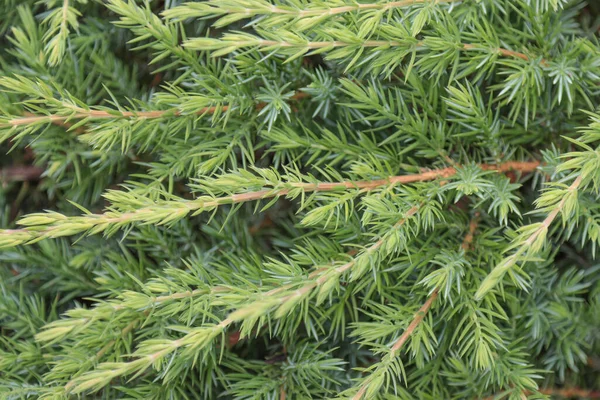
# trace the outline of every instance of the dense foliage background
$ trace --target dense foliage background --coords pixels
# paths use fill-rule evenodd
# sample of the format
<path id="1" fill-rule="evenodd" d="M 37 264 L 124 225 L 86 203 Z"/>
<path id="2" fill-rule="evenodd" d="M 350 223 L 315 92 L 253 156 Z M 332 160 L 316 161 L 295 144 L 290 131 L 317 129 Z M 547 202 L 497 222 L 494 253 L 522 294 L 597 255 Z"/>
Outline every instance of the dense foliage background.
<path id="1" fill-rule="evenodd" d="M 600 398 L 600 268 L 595 257 L 600 240 L 600 90 L 599 4 L 595 1 L 537 0 L 414 0 L 373 2 L 288 0 L 211 0 L 202 2 L 107 0 L 0 0 L 0 225 L 0 370 L 0 399 L 122 398 L 127 399 L 479 399 Z"/>

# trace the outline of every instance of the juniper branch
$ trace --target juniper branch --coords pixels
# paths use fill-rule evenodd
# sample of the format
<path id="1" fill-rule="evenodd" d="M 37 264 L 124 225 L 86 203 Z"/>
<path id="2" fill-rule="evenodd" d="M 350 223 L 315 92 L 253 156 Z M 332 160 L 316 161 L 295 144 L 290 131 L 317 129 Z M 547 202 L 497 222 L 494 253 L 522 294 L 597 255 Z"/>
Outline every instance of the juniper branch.
<path id="1" fill-rule="evenodd" d="M 567 189 L 561 200 L 552 210 L 541 223 L 531 225 L 523 228 L 520 237 L 516 239 L 511 248 L 516 247 L 516 251 L 511 255 L 507 257 L 497 264 L 482 282 L 475 295 L 475 299 L 481 299 L 491 290 L 498 285 L 505 274 L 511 270 L 524 255 L 532 256 L 541 250 L 549 228 L 556 218 L 564 209 L 570 199 L 577 194 L 577 191 L 583 180 L 584 175 L 579 175 Z"/>
<path id="2" fill-rule="evenodd" d="M 177 7 L 167 10 L 163 14 L 166 18 L 181 20 L 189 18 L 208 18 L 220 16 L 225 16 L 212 24 L 217 27 L 223 27 L 236 21 L 257 16 L 270 16 L 285 17 L 283 21 L 296 20 L 315 17 L 320 22 L 327 18 L 347 13 L 366 11 L 377 11 L 384 12 L 390 10 L 418 5 L 453 3 L 462 0 L 406 0 L 387 2 L 351 4 L 334 7 L 324 7 L 317 3 L 316 5 L 310 4 L 308 8 L 300 8 L 294 5 L 286 6 L 278 6 L 266 1 L 251 1 L 241 2 L 214 1 L 199 3 L 185 3 Z M 277 23 L 282 20 L 277 18 Z"/>
<path id="3" fill-rule="evenodd" d="M 346 47 L 387 49 L 397 47 L 405 47 L 409 49 L 428 49 L 428 41 L 418 41 L 411 38 L 403 41 L 389 40 L 359 40 L 352 42 L 339 40 L 327 41 L 315 41 L 299 40 L 295 42 L 280 40 L 269 40 L 246 34 L 225 34 L 222 39 L 202 38 L 192 38 L 183 43 L 185 47 L 195 50 L 205 50 L 216 51 L 214 55 L 223 55 L 236 49 L 249 48 L 254 48 L 258 50 L 271 52 L 278 49 L 296 49 L 301 55 L 313 50 L 326 51 Z M 483 51 L 497 54 L 504 57 L 515 58 L 527 61 L 533 60 L 527 54 L 504 48 L 490 48 L 476 44 L 468 43 L 461 43 L 456 45 L 459 50 L 476 52 Z M 539 64 L 546 65 L 549 61 L 542 59 Z"/>
<path id="4" fill-rule="evenodd" d="M 390 360 L 396 357 L 398 353 L 414 331 L 420 324 L 438 296 L 439 290 L 435 289 L 432 294 L 428 297 L 426 301 L 415 314 L 411 322 L 405 331 L 394 343 L 385 357 L 386 361 Z M 378 384 L 375 390 L 371 387 L 372 380 L 368 378 L 359 386 L 358 392 L 352 397 L 352 400 L 362 400 L 367 393 L 374 394 L 379 389 Z M 377 369 L 386 368 L 388 364 L 382 363 Z M 374 372 L 371 376 L 372 377 L 376 376 Z"/>
<path id="5" fill-rule="evenodd" d="M 66 42 L 70 32 L 69 27 L 76 29 L 78 28 L 78 23 L 77 19 L 80 14 L 70 3 L 70 0 L 63 0 L 61 7 L 51 11 L 44 21 L 50 26 L 44 37 L 46 44 L 45 51 L 48 56 L 48 64 L 52 66 L 57 65 L 64 54 L 66 50 Z"/>
<path id="6" fill-rule="evenodd" d="M 9 227 L 17 214 L 25 215 L 16 228 L 0 231 L 0 248 L 0 397 L 205 398 L 353 398 L 476 398 L 500 391 L 497 397 L 518 399 L 542 394 L 595 396 L 588 388 L 569 388 L 564 382 L 595 383 L 594 367 L 586 364 L 598 352 L 599 268 L 592 262 L 600 245 L 600 115 L 587 113 L 598 104 L 600 54 L 594 20 L 600 8 L 583 0 L 223 0 L 154 2 L 133 0 L 0 0 L 0 34 L 8 33 L 0 51 L 0 146 L 13 148 L 0 162 L 0 222 Z M 507 259 L 512 264 L 481 300 L 474 299 L 488 272 Z M 40 184 L 13 185 L 13 180 L 34 178 L 41 170 L 13 168 L 20 165 L 46 165 Z M 548 372 L 559 389 L 540 389 Z M 527 159 L 532 155 L 541 162 L 501 162 Z M 586 126 L 577 140 L 573 127 Z M 122 230 L 122 241 L 108 238 Z M 532 179 L 524 175 L 541 167 Z"/>
<path id="7" fill-rule="evenodd" d="M 69 121 L 85 119 L 87 121 L 125 118 L 148 119 L 152 119 L 176 117 L 184 115 L 182 112 L 175 108 L 167 110 L 141 111 L 127 111 L 113 110 L 107 111 L 103 110 L 85 109 L 77 107 L 72 107 L 74 112 L 68 115 L 59 115 L 55 114 L 45 115 L 35 115 L 31 113 L 24 117 L 13 118 L 9 120 L 4 124 L 0 124 L 0 128 L 5 128 L 44 123 L 46 122 L 65 126 L 65 127 L 70 130 Z M 221 107 L 211 106 L 201 108 L 193 113 L 200 116 L 215 113 L 218 109 L 221 113 L 229 109 L 228 104 Z M 300 100 L 309 96 L 309 94 L 304 92 L 297 92 L 290 98 L 293 100 Z M 256 109 L 259 110 L 265 106 L 265 102 L 260 102 L 256 104 Z M 78 133 L 84 133 L 84 131 L 78 131 Z"/>
<path id="8" fill-rule="evenodd" d="M 70 236 L 82 233 L 95 234 L 105 231 L 112 232 L 131 223 L 158 224 L 167 224 L 178 220 L 191 213 L 195 215 L 202 212 L 213 210 L 221 205 L 232 204 L 268 199 L 276 197 L 296 197 L 302 193 L 347 190 L 372 190 L 379 187 L 420 182 L 452 177 L 457 171 L 454 166 L 418 174 L 394 176 L 384 179 L 365 181 L 325 182 L 316 183 L 294 182 L 283 183 L 277 187 L 216 198 L 205 196 L 192 200 L 181 199 L 158 202 L 129 212 L 120 212 L 112 209 L 103 214 L 88 214 L 71 218 L 55 212 L 33 214 L 20 220 L 19 224 L 28 226 L 22 229 L 0 230 L 0 248 L 34 243 L 42 239 Z M 484 170 L 496 171 L 501 173 L 513 170 L 525 173 L 533 171 L 539 166 L 539 162 L 535 161 L 528 162 L 510 161 L 498 165 L 482 164 L 478 167 Z"/>
<path id="9" fill-rule="evenodd" d="M 368 263 L 374 254 L 383 248 L 387 238 L 393 230 L 400 228 L 410 218 L 418 212 L 418 206 L 413 206 L 405 214 L 393 227 L 378 240 L 349 261 L 341 265 L 329 265 L 318 267 L 308 277 L 308 281 L 302 282 L 299 287 L 294 288 L 294 284 L 282 286 L 258 295 L 259 299 L 232 312 L 217 324 L 207 325 L 192 329 L 189 333 L 179 339 L 170 341 L 149 341 L 141 344 L 133 356 L 138 358 L 130 362 L 108 363 L 99 364 L 96 370 L 88 372 L 76 377 L 67 384 L 68 392 L 75 394 L 87 391 L 98 391 L 116 377 L 133 374 L 137 376 L 151 366 L 161 362 L 164 358 L 181 348 L 185 349 L 182 356 L 195 358 L 197 353 L 211 344 L 216 337 L 223 334 L 233 323 L 242 322 L 242 335 L 248 335 L 256 320 L 271 314 L 277 319 L 283 317 L 301 302 L 309 299 L 316 289 L 320 290 L 318 297 L 323 299 L 332 291 L 341 276 L 350 271 L 357 265 Z M 351 279 L 358 279 L 361 275 L 354 275 Z"/>
<path id="10" fill-rule="evenodd" d="M 389 351 L 384 357 L 381 363 L 377 366 L 376 370 L 369 375 L 358 388 L 358 390 L 351 400 L 360 400 L 364 398 L 370 398 L 376 395 L 382 382 L 381 380 L 377 380 L 378 372 L 388 368 L 389 365 L 398 354 L 415 330 L 421 323 L 429 310 L 436 300 L 439 294 L 439 288 L 436 287 L 429 295 L 424 303 L 414 315 L 411 322 L 403 333 L 390 347 Z M 477 212 L 470 222 L 467 233 L 461 245 L 461 249 L 468 249 L 473 241 L 474 234 L 477 228 L 479 219 L 479 213 Z"/>
<path id="11" fill-rule="evenodd" d="M 35 339 L 40 342 L 51 343 L 59 339 L 63 339 L 79 329 L 100 320 L 110 319 L 110 316 L 120 312 L 129 311 L 133 311 L 140 312 L 144 315 L 148 315 L 152 311 L 156 311 L 162 306 L 167 306 L 174 301 L 221 293 L 228 292 L 228 288 L 221 286 L 214 286 L 210 288 L 201 288 L 171 293 L 167 295 L 151 296 L 135 292 L 126 291 L 116 300 L 112 300 L 97 306 L 91 309 L 84 309 L 78 308 L 71 310 L 65 314 L 70 318 L 66 320 L 58 320 L 45 326 L 44 329 L 35 335 Z M 130 331 L 133 328 L 127 328 L 122 336 Z M 136 323 L 140 321 L 136 319 L 132 321 Z"/>

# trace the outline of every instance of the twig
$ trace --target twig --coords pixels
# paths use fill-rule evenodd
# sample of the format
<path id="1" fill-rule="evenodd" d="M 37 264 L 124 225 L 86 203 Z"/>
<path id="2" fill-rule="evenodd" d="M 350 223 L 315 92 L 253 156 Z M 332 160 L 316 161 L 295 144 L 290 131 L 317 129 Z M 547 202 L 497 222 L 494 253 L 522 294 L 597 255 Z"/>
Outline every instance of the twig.
<path id="1" fill-rule="evenodd" d="M 394 2 L 378 3 L 365 3 L 335 7 L 323 8 L 290 9 L 276 6 L 255 8 L 240 7 L 232 8 L 226 10 L 228 15 L 239 14 L 243 15 L 247 18 L 258 15 L 269 15 L 271 14 L 284 15 L 294 18 L 333 16 L 361 10 L 378 10 L 385 11 L 430 2 L 427 0 L 403 0 Z M 218 0 L 214 1 L 206 2 L 211 7 L 210 11 L 225 11 L 225 8 L 214 7 L 211 3 L 219 4 Z M 430 0 L 436 4 L 458 2 L 463 0 Z M 210 15 L 209 11 L 203 11 L 202 15 Z M 170 12 L 166 12 L 167 16 Z"/>
<path id="2" fill-rule="evenodd" d="M 357 46 L 364 48 L 373 48 L 377 47 L 382 48 L 407 46 L 406 42 L 390 40 L 367 40 L 360 42 L 334 41 L 313 41 L 294 43 L 296 42 L 271 40 L 257 38 L 244 41 L 222 40 L 235 47 L 256 47 L 270 50 L 280 48 L 294 48 L 310 50 Z M 469 43 L 462 43 L 460 49 L 466 51 L 480 51 L 497 52 L 501 57 L 516 58 L 526 61 L 533 60 L 527 54 L 503 48 L 490 48 Z M 204 49 L 209 49 L 202 46 L 194 46 L 194 39 L 190 39 L 187 43 L 190 48 L 199 50 Z M 423 48 L 427 46 L 425 41 L 413 42 L 415 48 Z M 539 63 L 544 66 L 549 62 L 543 58 Z"/>
<path id="3" fill-rule="evenodd" d="M 565 195 L 560 202 L 556 205 L 539 226 L 518 248 L 512 255 L 506 258 L 497 265 L 492 270 L 483 281 L 475 295 L 476 300 L 482 299 L 499 281 L 507 270 L 514 266 L 522 255 L 526 253 L 536 242 L 540 236 L 544 234 L 564 207 L 569 196 Z M 579 175 L 567 189 L 569 193 L 575 192 L 582 183 L 583 175 Z"/>
<path id="4" fill-rule="evenodd" d="M 278 298 L 273 297 L 283 290 L 291 289 L 293 285 L 287 285 L 265 293 L 262 299 L 234 311 L 226 318 L 216 325 L 189 332 L 183 337 L 173 341 L 163 349 L 129 362 L 121 363 L 111 363 L 113 367 L 109 375 L 110 378 L 129 373 L 143 365 L 152 364 L 180 348 L 192 345 L 199 348 L 198 337 L 205 333 L 211 338 L 204 343 L 209 343 L 211 339 L 224 332 L 234 323 L 245 318 L 248 313 L 254 313 L 257 305 L 267 298 L 275 299 L 276 303 L 263 312 L 268 313 L 273 307 L 277 308 L 285 306 L 289 301 L 293 304 L 300 298 L 308 294 L 314 289 L 324 285 L 330 278 L 339 277 L 353 267 L 360 255 L 349 262 L 339 267 L 330 267 L 325 270 L 317 269 L 318 274 L 308 276 L 312 281 L 293 291 L 289 294 Z M 78 393 L 81 389 L 82 381 L 94 371 L 74 378 L 66 386 L 68 392 Z M 381 247 L 384 241 L 380 239 L 360 254 L 367 254 L 374 251 Z M 403 224 L 412 214 L 408 212 L 393 228 Z"/>
<path id="5" fill-rule="evenodd" d="M 422 321 L 432 305 L 438 296 L 439 290 L 436 288 L 429 296 L 426 301 L 416 313 L 414 314 L 413 319 L 405 331 L 395 342 L 390 349 L 390 356 L 395 357 L 397 352 L 399 351 Z M 368 389 L 371 381 L 367 379 L 361 386 L 356 394 L 352 398 L 352 400 L 361 400 Z"/>
<path id="6" fill-rule="evenodd" d="M 39 180 L 44 171 L 44 169 L 40 167 L 32 166 L 11 166 L 0 170 L 0 182 L 4 184 L 12 182 L 29 181 Z"/>
<path id="7" fill-rule="evenodd" d="M 424 318 L 426 314 L 438 296 L 439 290 L 436 288 L 417 312 L 414 316 L 411 323 L 403 334 L 394 344 L 391 348 L 391 351 L 393 355 L 401 349 L 405 343 L 415 330 L 420 324 Z"/>
<path id="8" fill-rule="evenodd" d="M 73 124 L 68 122 L 66 122 L 66 120 L 55 119 L 51 119 L 50 123 L 54 125 L 62 127 L 66 129 L 66 130 L 70 130 L 72 128 Z M 33 120 L 37 121 L 37 118 L 41 116 L 38 115 L 33 113 L 27 112 L 23 112 L 24 118 L 22 119 L 32 118 L 36 118 Z M 86 130 L 83 126 L 79 126 L 73 131 L 78 134 L 82 134 L 86 132 Z"/>
<path id="9" fill-rule="evenodd" d="M 463 240 L 461 246 L 465 251 L 469 250 L 474 238 L 474 234 L 478 226 L 480 216 L 480 212 L 475 212 L 474 216 L 471 220 L 469 224 L 469 229 L 467 234 Z"/>
<path id="10" fill-rule="evenodd" d="M 398 352 L 399 352 L 415 330 L 421 323 L 434 302 L 437 298 L 439 293 L 439 288 L 436 288 L 428 297 L 426 301 L 414 315 L 412 321 L 403 333 L 393 344 L 390 349 L 390 357 L 394 358 Z M 476 212 L 474 217 L 469 224 L 469 230 L 461 245 L 462 249 L 467 249 L 472 242 L 474 233 L 477 228 L 480 214 Z M 367 391 L 371 382 L 367 378 L 352 399 L 353 400 L 361 400 Z"/>
<path id="11" fill-rule="evenodd" d="M 62 126 L 69 129 L 71 125 L 67 121 L 89 118 L 95 120 L 125 118 L 155 119 L 170 116 L 179 116 L 184 115 L 176 109 L 147 111 L 125 111 L 121 112 L 117 110 L 112 111 L 94 110 L 83 110 L 74 114 L 68 115 L 58 115 L 54 114 L 44 115 L 38 115 L 26 112 L 25 117 L 14 118 L 8 121 L 8 123 L 0 126 L 0 127 L 19 126 L 43 122 L 48 122 L 53 124 Z M 195 112 L 196 115 L 214 114 L 217 110 L 226 111 L 230 107 L 226 105 L 219 108 L 214 106 L 202 108 Z M 303 92 L 297 92 L 291 98 L 291 100 L 298 100 L 311 96 L 307 93 Z M 255 105 L 258 110 L 262 109 L 267 103 L 262 102 Z M 82 133 L 86 130 L 78 130 L 77 133 Z"/>
<path id="12" fill-rule="evenodd" d="M 104 231 L 112 224 L 118 224 L 140 222 L 155 219 L 157 214 L 167 211 L 178 214 L 182 217 L 189 213 L 213 208 L 227 204 L 234 204 L 286 196 L 294 190 L 300 189 L 305 192 L 316 192 L 359 189 L 364 190 L 371 190 L 383 186 L 428 181 L 440 178 L 449 178 L 457 173 L 455 166 L 411 175 L 401 175 L 379 180 L 312 183 L 291 183 L 284 189 L 268 189 L 209 199 L 205 197 L 193 200 L 184 199 L 162 203 L 158 203 L 132 211 L 121 214 L 109 211 L 103 214 L 87 214 L 75 217 L 68 217 L 57 214 L 52 214 L 61 220 L 54 223 L 50 214 L 46 218 L 48 222 L 26 228 L 9 230 L 0 230 L 0 238 L 7 237 L 2 245 L 10 247 L 29 242 L 39 238 L 52 238 L 62 236 L 71 236 L 77 233 L 93 229 L 95 234 Z M 479 167 L 485 170 L 504 172 L 515 170 L 525 173 L 533 171 L 541 164 L 537 161 L 525 162 L 512 161 L 496 165 L 486 164 L 480 164 Z M 72 222 L 69 233 L 61 232 L 61 225 L 65 220 Z"/>
<path id="13" fill-rule="evenodd" d="M 286 400 L 287 397 L 285 389 L 284 384 L 281 384 L 279 391 L 279 400 Z"/>

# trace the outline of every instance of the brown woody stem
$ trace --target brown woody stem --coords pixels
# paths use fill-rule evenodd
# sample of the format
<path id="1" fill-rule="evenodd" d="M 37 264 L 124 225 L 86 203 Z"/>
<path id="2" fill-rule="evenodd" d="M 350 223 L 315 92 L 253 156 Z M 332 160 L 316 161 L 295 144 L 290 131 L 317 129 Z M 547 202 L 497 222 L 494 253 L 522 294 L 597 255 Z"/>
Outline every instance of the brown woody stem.
<path id="1" fill-rule="evenodd" d="M 182 116 L 181 112 L 175 109 L 167 110 L 143 111 L 126 111 L 120 112 L 116 110 L 111 112 L 100 110 L 85 110 L 69 115 L 57 115 L 53 114 L 47 115 L 38 115 L 27 113 L 25 117 L 14 118 L 8 121 L 7 126 L 18 126 L 27 125 L 35 123 L 46 122 L 70 128 L 68 121 L 88 118 L 96 120 L 106 119 L 127 118 L 154 119 L 170 116 Z M 212 114 L 216 112 L 217 108 L 216 106 L 200 108 L 195 114 L 198 115 Z M 297 92 L 290 98 L 293 100 L 298 100 L 311 96 L 307 93 L 303 92 Z M 262 109 L 266 104 L 261 102 L 256 105 L 256 109 Z M 230 108 L 226 105 L 219 108 L 222 112 Z"/>
<path id="2" fill-rule="evenodd" d="M 225 204 L 233 204 L 285 196 L 289 194 L 293 189 L 300 189 L 306 192 L 317 192 L 354 189 L 369 190 L 384 186 L 428 181 L 440 178 L 447 178 L 455 175 L 457 171 L 456 167 L 448 167 L 441 169 L 433 170 L 411 175 L 401 175 L 379 180 L 309 183 L 292 183 L 291 188 L 279 189 L 267 189 L 211 199 L 183 200 L 164 205 L 158 204 L 117 215 L 113 212 L 101 214 L 91 214 L 78 217 L 72 217 L 72 221 L 91 227 L 101 226 L 104 230 L 111 224 L 143 221 L 155 212 L 162 211 L 165 207 L 184 214 L 199 210 L 213 208 Z M 0 237 L 7 236 L 19 237 L 20 243 L 28 242 L 37 238 L 49 238 L 61 236 L 59 231 L 61 224 L 41 226 L 11 230 L 0 230 Z M 496 171 L 502 173 L 510 171 L 532 172 L 541 164 L 537 161 L 525 162 L 511 161 L 496 165 L 490 164 L 480 164 L 479 167 L 485 170 Z"/>
<path id="3" fill-rule="evenodd" d="M 437 287 L 428 297 L 426 301 L 414 315 L 412 321 L 403 333 L 393 344 L 390 349 L 390 356 L 395 357 L 397 352 L 399 352 L 418 326 L 420 325 L 427 313 L 437 298 L 440 290 Z M 464 249 L 468 249 L 473 240 L 473 236 L 477 228 L 480 215 L 477 211 L 474 216 L 469 225 L 469 229 L 467 234 L 465 237 L 461 246 Z M 358 391 L 351 400 L 361 400 L 367 391 L 370 383 L 371 382 L 367 379 L 361 386 Z"/>

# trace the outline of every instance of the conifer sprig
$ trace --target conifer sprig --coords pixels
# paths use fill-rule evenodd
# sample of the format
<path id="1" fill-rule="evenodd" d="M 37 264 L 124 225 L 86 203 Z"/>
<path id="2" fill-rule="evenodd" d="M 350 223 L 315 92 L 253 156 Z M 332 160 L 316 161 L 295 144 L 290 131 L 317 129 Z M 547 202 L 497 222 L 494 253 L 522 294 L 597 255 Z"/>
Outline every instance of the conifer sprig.
<path id="1" fill-rule="evenodd" d="M 71 29 L 77 30 L 79 26 L 78 19 L 81 15 L 79 11 L 71 4 L 73 0 L 62 0 L 62 4 L 58 7 L 50 11 L 44 21 L 49 26 L 43 38 L 46 43 L 45 51 L 49 65 L 54 66 L 58 64 L 60 60 L 64 55 L 67 47 L 67 42 Z M 46 1 L 49 5 L 55 3 L 55 1 L 50 0 Z M 86 3 L 86 0 L 77 0 L 81 3 Z"/>
<path id="2" fill-rule="evenodd" d="M 347 190 L 366 191 L 385 186 L 392 186 L 452 177 L 458 172 L 454 166 L 442 169 L 428 171 L 417 174 L 393 176 L 388 178 L 364 181 L 326 182 L 313 183 L 297 181 L 278 181 L 270 174 L 263 173 L 263 178 L 256 177 L 257 181 L 269 182 L 270 188 L 220 197 L 202 196 L 194 200 L 176 199 L 148 204 L 124 193 L 113 192 L 106 197 L 115 199 L 115 206 L 103 214 L 92 214 L 88 212 L 81 216 L 70 217 L 54 212 L 32 214 L 20 220 L 18 223 L 27 227 L 20 229 L 0 230 L 0 248 L 31 244 L 43 239 L 71 236 L 83 233 L 90 235 L 105 232 L 109 235 L 131 224 L 150 224 L 167 225 L 172 224 L 190 214 L 194 215 L 214 210 L 220 206 L 283 197 L 294 199 L 307 193 Z M 482 164 L 478 166 L 483 170 L 500 172 L 517 171 L 524 173 L 533 172 L 539 165 L 538 161 L 523 162 L 519 161 L 510 161 L 498 165 Z M 138 206 L 127 212 L 120 212 L 117 208 L 119 202 L 134 204 Z M 241 180 L 248 179 L 248 174 Z M 223 185 L 218 179 L 216 183 Z M 247 184 L 255 184 L 251 180 Z"/>
<path id="3" fill-rule="evenodd" d="M 349 47 L 358 52 L 370 48 L 383 49 L 399 47 L 411 52 L 419 49 L 428 50 L 433 50 L 433 41 L 424 40 L 420 41 L 411 38 L 403 41 L 387 40 L 362 40 L 358 39 L 351 41 L 338 40 L 322 41 L 311 41 L 299 36 L 293 37 L 289 34 L 290 40 L 273 40 L 265 39 L 240 32 L 235 34 L 226 34 L 222 39 L 202 38 L 192 38 L 184 43 L 185 47 L 195 50 L 207 50 L 212 51 L 214 56 L 221 56 L 237 50 L 252 48 L 266 52 L 280 51 L 284 54 L 292 54 L 291 60 L 300 55 L 329 52 L 337 48 Z M 532 57 L 524 53 L 503 48 L 491 48 L 484 45 L 469 43 L 455 43 L 457 50 L 497 54 L 504 57 L 516 58 L 525 61 L 531 61 Z M 542 59 L 539 64 L 546 65 L 548 61 Z M 275 33 L 268 36 L 286 36 Z"/>
<path id="4" fill-rule="evenodd" d="M 348 262 L 340 265 L 325 265 L 316 267 L 314 272 L 308 276 L 308 280 L 300 281 L 300 285 L 288 285 L 255 295 L 257 300 L 230 313 L 226 318 L 215 324 L 210 324 L 191 330 L 184 336 L 179 339 L 168 341 L 149 340 L 140 344 L 137 351 L 132 356 L 137 359 L 128 362 L 106 363 L 99 364 L 95 370 L 77 377 L 66 385 L 67 392 L 76 394 L 86 391 L 98 391 L 116 377 L 133 374 L 137 376 L 152 366 L 161 366 L 163 360 L 181 348 L 185 349 L 178 356 L 193 359 L 219 336 L 224 334 L 228 327 L 236 323 L 241 323 L 241 336 L 249 336 L 254 327 L 268 315 L 276 319 L 284 317 L 294 308 L 313 297 L 314 292 L 318 290 L 317 299 L 318 304 L 327 298 L 337 285 L 341 276 L 355 269 L 350 279 L 357 280 L 366 273 L 366 266 L 373 260 L 377 260 L 380 252 L 390 253 L 386 244 L 395 229 L 399 229 L 418 212 L 419 206 L 413 206 L 405 213 L 404 217 L 393 226 L 391 231 L 384 233 L 380 239 L 360 252 Z"/>
<path id="5" fill-rule="evenodd" d="M 419 326 L 438 297 L 440 288 L 436 286 L 428 296 L 426 300 L 414 315 L 410 323 L 400 337 L 397 338 L 389 348 L 389 351 L 383 356 L 381 361 L 372 368 L 368 370 L 369 374 L 360 384 L 357 389 L 356 393 L 352 396 L 352 400 L 358 400 L 376 397 L 381 388 L 384 383 L 388 383 L 390 378 L 385 376 L 389 370 L 393 370 L 395 375 L 404 375 L 401 364 L 395 364 L 394 362 L 398 354 L 409 339 L 415 330 Z M 470 221 L 467 233 L 462 241 L 461 248 L 466 251 L 471 247 L 480 216 L 480 212 L 476 212 L 474 216 Z"/>
<path id="6" fill-rule="evenodd" d="M 437 287 L 429 296 L 425 302 L 415 314 L 411 322 L 401 336 L 393 343 L 388 352 L 377 366 L 358 388 L 358 390 L 351 400 L 358 400 L 375 397 L 380 390 L 386 378 L 381 372 L 386 369 L 394 368 L 394 372 L 400 376 L 401 372 L 399 369 L 392 367 L 395 358 L 416 328 L 418 327 L 437 298 L 439 293 Z"/>
<path id="7" fill-rule="evenodd" d="M 572 215 L 573 199 L 582 182 L 583 176 L 579 175 L 567 189 L 559 203 L 555 205 L 553 209 L 542 222 L 521 228 L 521 233 L 519 237 L 511 248 L 516 247 L 516 251 L 510 256 L 504 259 L 501 263 L 497 265 L 481 284 L 475 296 L 476 298 L 480 299 L 500 282 L 503 276 L 512 268 L 517 264 L 518 260 L 526 254 L 530 257 L 540 251 L 546 239 L 549 228 L 559 214 L 564 212 L 566 216 Z M 569 204 L 569 210 L 565 212 L 564 209 Z"/>
<path id="8" fill-rule="evenodd" d="M 585 151 L 566 153 L 563 158 L 572 157 L 556 167 L 557 172 L 561 173 L 572 170 L 563 180 L 572 180 L 571 184 L 567 186 L 562 182 L 550 183 L 548 187 L 536 201 L 539 211 L 547 213 L 543 221 L 521 227 L 508 250 L 514 252 L 497 264 L 480 285 L 475 297 L 481 299 L 491 290 L 499 284 L 506 273 L 510 274 L 513 281 L 522 288 L 527 288 L 529 284 L 521 277 L 520 269 L 517 265 L 520 261 L 524 262 L 533 257 L 541 251 L 547 239 L 549 230 L 558 215 L 562 215 L 563 226 L 572 218 L 579 219 L 579 194 L 587 185 L 593 185 L 596 194 L 600 188 L 600 162 L 598 158 L 598 148 L 590 147 L 587 143 L 596 141 L 600 136 L 597 132 L 588 132 L 581 137 L 571 141 Z M 517 269 L 517 273 L 512 272 Z"/>
<path id="9" fill-rule="evenodd" d="M 424 5 L 434 6 L 440 4 L 457 2 L 461 0 L 407 0 L 371 3 L 350 3 L 334 6 L 330 3 L 322 2 L 309 2 L 304 9 L 295 4 L 285 5 L 275 5 L 269 2 L 261 0 L 251 0 L 242 2 L 218 1 L 209 1 L 201 3 L 195 3 L 189 2 L 164 12 L 165 17 L 171 19 L 204 18 L 220 18 L 212 25 L 220 28 L 241 20 L 259 16 L 263 17 L 260 21 L 261 25 L 279 25 L 293 22 L 295 27 L 307 29 L 334 16 L 347 13 L 366 11 L 374 11 L 382 14 L 386 11 L 413 6 Z M 307 19 L 306 23 L 299 24 L 298 22 Z"/>
<path id="10" fill-rule="evenodd" d="M 150 111 L 132 111 L 83 109 L 76 107 L 70 107 L 73 112 L 69 115 L 58 115 L 54 114 L 46 115 L 35 115 L 30 113 L 24 117 L 17 117 L 9 120 L 4 124 L 0 124 L 0 128 L 14 127 L 41 124 L 45 123 L 66 124 L 79 120 L 92 121 L 96 120 L 126 118 L 147 119 L 153 119 L 169 117 L 174 117 L 183 115 L 181 111 L 177 109 L 160 110 Z M 214 106 L 203 107 L 191 113 L 201 116 L 208 114 L 213 114 L 217 111 L 224 112 L 230 108 L 227 104 L 220 107 Z M 299 100 L 310 96 L 306 93 L 305 92 L 294 93 L 290 98 L 292 100 Z M 256 104 L 256 109 L 261 110 L 267 104 L 260 102 Z M 71 129 L 74 125 L 67 125 L 67 129 Z"/>

